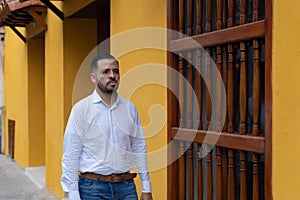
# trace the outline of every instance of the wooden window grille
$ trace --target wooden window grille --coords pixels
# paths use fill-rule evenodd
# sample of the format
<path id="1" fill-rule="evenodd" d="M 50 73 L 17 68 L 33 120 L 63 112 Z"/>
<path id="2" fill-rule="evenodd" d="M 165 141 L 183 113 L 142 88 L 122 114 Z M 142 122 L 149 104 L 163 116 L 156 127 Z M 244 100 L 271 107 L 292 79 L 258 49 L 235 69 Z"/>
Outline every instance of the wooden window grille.
<path id="1" fill-rule="evenodd" d="M 168 167 L 168 199 L 172 200 L 207 199 L 228 200 L 243 199 L 272 199 L 271 186 L 271 105 L 272 101 L 271 90 L 271 43 L 272 1 L 268 0 L 168 0 L 168 28 L 179 32 L 180 34 L 168 34 L 168 65 L 179 72 L 187 81 L 183 81 L 169 74 L 168 79 L 169 87 L 177 88 L 178 94 L 168 91 L 168 141 L 175 140 L 177 145 L 170 147 L 169 158 L 176 156 L 180 157 Z M 211 58 L 222 78 L 222 84 L 215 76 L 213 65 L 207 57 Z M 218 140 L 214 142 L 206 141 L 204 136 L 218 136 Z M 225 119 L 224 123 L 220 123 L 224 107 L 226 108 Z M 224 83 L 225 94 L 217 87 Z M 203 47 L 202 48 L 190 41 L 190 37 Z M 191 85 L 194 91 L 189 91 L 187 85 Z M 204 154 L 203 150 L 207 149 L 209 153 Z M 225 106 L 222 98 L 226 99 Z M 217 134 L 219 129 L 221 135 Z M 210 92 L 207 88 L 212 88 Z"/>

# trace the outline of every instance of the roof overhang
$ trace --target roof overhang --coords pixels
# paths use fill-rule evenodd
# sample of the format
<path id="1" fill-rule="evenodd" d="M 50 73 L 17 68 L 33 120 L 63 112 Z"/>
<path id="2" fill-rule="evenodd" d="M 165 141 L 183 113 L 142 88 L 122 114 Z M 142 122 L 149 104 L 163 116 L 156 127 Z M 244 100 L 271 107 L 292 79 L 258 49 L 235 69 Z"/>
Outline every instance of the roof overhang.
<path id="1" fill-rule="evenodd" d="M 47 25 L 44 20 L 45 12 L 46 14 L 48 8 L 54 12 L 60 19 L 64 20 L 64 13 L 59 10 L 50 0 L 0 0 L 0 26 L 8 26 L 26 43 L 26 38 L 18 31 L 17 27 L 33 27 L 39 26 L 35 29 L 39 32 L 32 35 L 40 35 L 44 33 L 47 29 Z"/>
<path id="2" fill-rule="evenodd" d="M 47 7 L 39 0 L 1 0 L 0 11 L 0 25 L 12 26 L 17 27 L 25 27 L 31 22 L 35 22 L 42 26 L 45 29 L 47 29 L 47 26 L 41 18 L 42 13 L 48 12 L 47 11 Z"/>

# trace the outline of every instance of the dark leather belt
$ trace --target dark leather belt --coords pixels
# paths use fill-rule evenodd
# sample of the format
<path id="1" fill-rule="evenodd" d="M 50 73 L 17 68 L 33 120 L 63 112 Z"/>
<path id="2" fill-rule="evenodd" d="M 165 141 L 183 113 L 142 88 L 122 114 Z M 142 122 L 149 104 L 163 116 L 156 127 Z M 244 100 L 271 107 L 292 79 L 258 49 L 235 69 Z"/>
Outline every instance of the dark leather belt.
<path id="1" fill-rule="evenodd" d="M 87 172 L 83 173 L 80 173 L 80 175 L 81 177 L 97 181 L 103 181 L 112 183 L 116 183 L 121 182 L 126 180 L 130 180 L 136 177 L 137 173 L 129 173 L 129 172 L 118 174 L 107 175 L 103 175 Z"/>

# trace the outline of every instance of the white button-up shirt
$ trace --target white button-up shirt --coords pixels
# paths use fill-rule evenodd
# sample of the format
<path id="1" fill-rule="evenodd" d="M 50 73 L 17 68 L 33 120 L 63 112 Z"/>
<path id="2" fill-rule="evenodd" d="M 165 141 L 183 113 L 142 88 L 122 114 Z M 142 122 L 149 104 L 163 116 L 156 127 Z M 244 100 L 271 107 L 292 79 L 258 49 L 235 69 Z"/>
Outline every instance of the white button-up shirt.
<path id="1" fill-rule="evenodd" d="M 62 160 L 62 177 L 61 181 L 64 192 L 69 194 L 69 199 L 80 199 L 78 189 L 78 172 L 91 172 L 104 175 L 127 172 L 132 169 L 134 163 L 136 168 L 139 173 L 142 185 L 142 192 L 151 192 L 151 186 L 147 166 L 146 145 L 143 132 L 137 112 L 133 103 L 119 96 L 110 108 L 106 105 L 95 90 L 93 94 L 83 99 L 74 105 L 71 112 L 64 135 L 64 152 Z"/>

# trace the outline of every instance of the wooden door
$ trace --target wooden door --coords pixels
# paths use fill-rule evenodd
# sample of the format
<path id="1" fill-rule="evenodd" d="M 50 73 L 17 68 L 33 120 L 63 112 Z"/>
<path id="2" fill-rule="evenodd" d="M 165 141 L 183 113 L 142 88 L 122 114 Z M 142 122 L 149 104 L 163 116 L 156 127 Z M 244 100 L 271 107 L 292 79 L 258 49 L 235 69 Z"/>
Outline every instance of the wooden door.
<path id="1" fill-rule="evenodd" d="M 178 31 L 178 35 L 173 33 L 168 34 L 168 65 L 178 72 L 179 76 L 169 73 L 168 78 L 169 88 L 177 88 L 168 94 L 168 141 L 173 141 L 170 147 L 168 157 L 169 161 L 179 158 L 168 166 L 168 199 L 172 200 L 207 199 L 219 200 L 252 199 L 272 199 L 271 184 L 271 122 L 272 118 L 271 111 L 272 100 L 271 91 L 271 76 L 272 0 L 168 0 L 168 28 Z M 193 90 L 188 90 L 190 85 Z"/>

